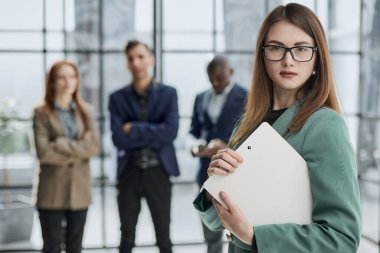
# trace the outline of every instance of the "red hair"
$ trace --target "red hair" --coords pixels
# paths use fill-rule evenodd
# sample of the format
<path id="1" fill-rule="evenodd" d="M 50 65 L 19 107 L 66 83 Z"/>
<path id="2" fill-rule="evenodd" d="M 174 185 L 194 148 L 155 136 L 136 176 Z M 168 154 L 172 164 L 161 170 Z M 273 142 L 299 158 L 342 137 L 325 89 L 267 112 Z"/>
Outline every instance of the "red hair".
<path id="1" fill-rule="evenodd" d="M 59 69 L 63 66 L 70 66 L 74 70 L 77 80 L 77 84 L 75 92 L 73 94 L 73 100 L 76 104 L 80 115 L 87 128 L 88 117 L 85 109 L 86 107 L 86 103 L 81 97 L 79 93 L 80 81 L 80 75 L 79 70 L 76 64 L 68 60 L 62 60 L 54 63 L 50 69 L 46 76 L 46 84 L 45 91 L 44 104 L 46 105 L 50 112 L 54 112 L 54 108 L 56 93 L 55 85 L 57 76 Z"/>

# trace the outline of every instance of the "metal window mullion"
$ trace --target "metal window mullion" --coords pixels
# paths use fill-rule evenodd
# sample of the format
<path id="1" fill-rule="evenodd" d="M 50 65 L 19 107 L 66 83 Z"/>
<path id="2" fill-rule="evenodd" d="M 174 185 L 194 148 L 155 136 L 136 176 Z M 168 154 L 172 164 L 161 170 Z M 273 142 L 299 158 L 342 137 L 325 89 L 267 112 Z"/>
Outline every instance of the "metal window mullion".
<path id="1" fill-rule="evenodd" d="M 215 54 L 217 50 L 217 29 L 216 25 L 217 21 L 216 6 L 216 0 L 213 0 L 212 5 L 213 5 L 212 8 L 212 48 L 213 54 Z"/>
<path id="2" fill-rule="evenodd" d="M 46 18 L 47 20 L 46 13 L 46 0 L 43 0 L 42 6 L 43 20 L 43 25 L 42 29 L 43 41 L 42 49 L 43 59 L 43 76 L 45 76 L 45 72 L 47 69 L 47 34 L 46 30 L 47 30 L 46 26 L 47 23 Z"/>
<path id="3" fill-rule="evenodd" d="M 67 51 L 67 35 L 66 18 L 66 11 L 67 13 L 66 6 L 66 0 L 62 0 L 62 25 L 63 35 L 64 43 L 63 47 L 64 49 L 63 54 L 64 52 L 64 57 L 66 60 L 68 52 Z"/>
<path id="4" fill-rule="evenodd" d="M 98 96 L 99 102 L 98 109 L 100 113 L 101 120 L 99 125 L 100 137 L 100 146 L 101 150 L 100 157 L 100 164 L 101 182 L 100 186 L 101 196 L 101 215 L 102 237 L 102 247 L 106 249 L 106 221 L 105 184 L 105 151 L 104 146 L 103 137 L 105 133 L 105 120 L 104 116 L 105 114 L 103 104 L 104 84 L 104 53 L 103 49 L 104 45 L 103 34 L 103 23 L 104 19 L 103 14 L 103 0 L 98 0 L 98 16 L 99 14 L 98 23 L 99 49 L 99 92 Z"/>
<path id="5" fill-rule="evenodd" d="M 153 2 L 153 29 L 152 33 L 153 45 L 154 52 L 155 54 L 156 62 L 154 70 L 154 75 L 157 80 L 162 80 L 163 78 L 163 23 L 163 0 L 152 0 Z"/>

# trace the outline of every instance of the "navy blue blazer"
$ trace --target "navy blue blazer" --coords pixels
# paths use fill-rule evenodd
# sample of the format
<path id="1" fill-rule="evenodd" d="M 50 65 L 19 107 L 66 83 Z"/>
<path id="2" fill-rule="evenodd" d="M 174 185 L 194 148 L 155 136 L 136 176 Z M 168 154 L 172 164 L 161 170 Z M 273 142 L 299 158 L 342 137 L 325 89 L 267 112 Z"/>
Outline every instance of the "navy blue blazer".
<path id="1" fill-rule="evenodd" d="M 191 124 L 190 132 L 196 139 L 203 139 L 208 142 L 213 139 L 218 138 L 228 143 L 234 127 L 236 123 L 242 114 L 247 96 L 247 90 L 236 83 L 229 93 L 216 124 L 212 123 L 207 112 L 208 105 L 210 98 L 210 89 L 197 95 L 195 100 Z M 210 158 L 200 158 L 200 168 L 197 177 L 197 182 L 199 186 L 202 186 L 207 177 L 207 169 L 210 162 Z"/>
<path id="2" fill-rule="evenodd" d="M 112 136 L 112 140 L 118 151 L 117 160 L 117 178 L 120 178 L 124 171 L 128 169 L 128 161 L 131 153 L 142 148 L 150 148 L 156 151 L 167 174 L 171 176 L 179 176 L 179 170 L 174 147 L 173 142 L 177 135 L 179 124 L 178 102 L 177 93 L 175 88 L 156 82 L 152 82 L 147 92 L 148 114 L 148 118 L 147 122 L 140 121 L 139 116 L 140 109 L 137 95 L 130 84 L 125 87 L 114 92 L 110 95 L 109 104 L 110 117 Z M 131 132 L 127 134 L 123 131 L 122 126 L 127 122 L 132 122 Z"/>

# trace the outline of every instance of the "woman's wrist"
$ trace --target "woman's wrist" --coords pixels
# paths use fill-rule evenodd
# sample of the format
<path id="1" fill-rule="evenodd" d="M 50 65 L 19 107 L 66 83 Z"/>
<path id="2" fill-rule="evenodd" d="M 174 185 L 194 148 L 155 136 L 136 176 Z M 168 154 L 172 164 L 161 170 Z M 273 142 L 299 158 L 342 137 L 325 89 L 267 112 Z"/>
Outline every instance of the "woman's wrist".
<path id="1" fill-rule="evenodd" d="M 251 225 L 245 234 L 244 237 L 245 238 L 241 238 L 244 243 L 248 245 L 252 245 L 254 238 L 254 230 Z"/>

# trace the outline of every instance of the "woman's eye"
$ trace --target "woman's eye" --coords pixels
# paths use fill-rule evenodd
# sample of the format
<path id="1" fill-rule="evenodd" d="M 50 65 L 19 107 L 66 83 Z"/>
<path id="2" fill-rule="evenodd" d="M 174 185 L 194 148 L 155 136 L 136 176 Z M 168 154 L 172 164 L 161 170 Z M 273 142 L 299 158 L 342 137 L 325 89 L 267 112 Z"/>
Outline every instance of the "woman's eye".
<path id="1" fill-rule="evenodd" d="M 281 51 L 284 49 L 282 47 L 276 46 L 272 46 L 271 45 L 270 50 L 275 52 L 277 51 Z"/>
<path id="2" fill-rule="evenodd" d="M 295 49 L 299 52 L 306 52 L 308 49 L 309 48 L 303 47 L 298 47 Z"/>

